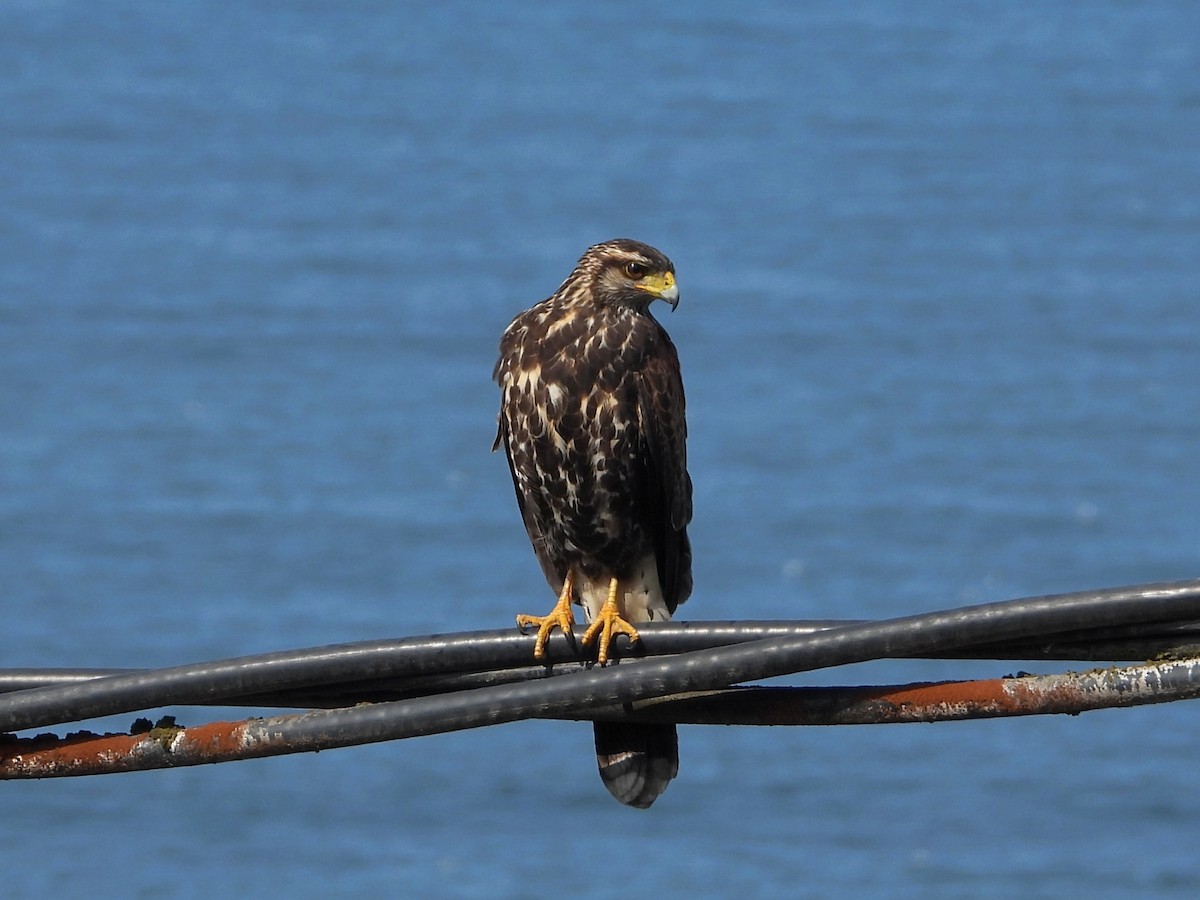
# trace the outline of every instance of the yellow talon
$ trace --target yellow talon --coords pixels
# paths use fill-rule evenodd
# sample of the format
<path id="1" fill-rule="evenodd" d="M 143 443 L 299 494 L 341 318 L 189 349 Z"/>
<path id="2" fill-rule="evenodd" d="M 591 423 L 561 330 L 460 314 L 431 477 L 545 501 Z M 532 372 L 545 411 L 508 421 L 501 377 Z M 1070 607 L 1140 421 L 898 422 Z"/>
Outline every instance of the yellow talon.
<path id="1" fill-rule="evenodd" d="M 629 639 L 631 644 L 640 640 L 640 636 L 634 627 L 621 616 L 617 601 L 618 593 L 618 580 L 614 577 L 610 582 L 608 597 L 582 638 L 582 643 L 587 647 L 599 632 L 600 637 L 598 653 L 598 662 L 602 665 L 607 664 L 609 647 L 613 637 L 618 634 L 625 634 Z"/>
<path id="2" fill-rule="evenodd" d="M 574 617 L 571 609 L 573 590 L 573 573 L 569 568 L 562 589 L 555 607 L 545 616 L 537 616 L 522 614 L 516 615 L 516 623 L 523 633 L 527 626 L 537 626 L 538 630 L 534 650 L 534 658 L 539 661 L 545 657 L 545 646 L 552 629 L 557 626 L 567 635 L 573 634 Z"/>

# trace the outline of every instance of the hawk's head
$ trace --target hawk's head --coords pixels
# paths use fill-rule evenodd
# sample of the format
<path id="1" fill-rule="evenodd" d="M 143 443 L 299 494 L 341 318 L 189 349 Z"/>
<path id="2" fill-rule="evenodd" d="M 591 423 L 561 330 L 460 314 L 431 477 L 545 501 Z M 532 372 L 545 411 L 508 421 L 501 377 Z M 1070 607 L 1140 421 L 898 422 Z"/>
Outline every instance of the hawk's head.
<path id="1" fill-rule="evenodd" d="M 673 311 L 678 304 L 679 294 L 675 279 L 673 262 L 660 251 L 648 245 L 629 239 L 616 239 L 590 247 L 580 259 L 576 272 L 593 300 L 602 304 L 621 304 L 643 311 L 657 298 L 670 304 Z"/>

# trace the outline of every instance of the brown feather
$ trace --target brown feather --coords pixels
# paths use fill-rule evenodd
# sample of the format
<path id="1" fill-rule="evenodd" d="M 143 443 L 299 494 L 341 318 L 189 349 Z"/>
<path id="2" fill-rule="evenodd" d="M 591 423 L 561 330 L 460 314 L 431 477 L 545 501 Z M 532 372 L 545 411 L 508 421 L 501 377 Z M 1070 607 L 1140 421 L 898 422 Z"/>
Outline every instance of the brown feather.
<path id="1" fill-rule="evenodd" d="M 660 251 L 635 241 L 619 240 L 590 247 L 555 294 L 516 317 L 503 334 L 494 376 L 503 392 L 495 447 L 504 446 L 523 521 L 548 583 L 558 593 L 571 566 L 584 584 L 603 584 L 614 577 L 623 582 L 636 578 L 643 562 L 652 554 L 665 608 L 671 613 L 691 592 L 691 549 L 685 529 L 692 516 L 691 483 L 686 466 L 685 400 L 677 352 L 666 332 L 647 310 L 655 295 L 638 287 L 631 271 L 674 276 L 673 264 Z M 678 770 L 675 728 L 606 723 L 596 725 L 597 753 L 602 775 L 614 796 L 631 805 L 648 806 Z"/>

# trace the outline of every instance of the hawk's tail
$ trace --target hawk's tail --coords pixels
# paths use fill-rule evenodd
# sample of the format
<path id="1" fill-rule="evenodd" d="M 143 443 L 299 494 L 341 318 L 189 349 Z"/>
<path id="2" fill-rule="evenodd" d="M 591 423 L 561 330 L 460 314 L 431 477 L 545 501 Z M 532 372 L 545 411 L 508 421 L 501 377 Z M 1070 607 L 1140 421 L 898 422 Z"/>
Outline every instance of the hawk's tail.
<path id="1" fill-rule="evenodd" d="M 665 789 L 678 772 L 679 763 L 676 727 L 672 724 L 639 724 L 620 722 L 596 722 L 594 727 L 596 754 L 601 778 L 609 792 L 623 804 L 639 808 L 648 808 Z"/>

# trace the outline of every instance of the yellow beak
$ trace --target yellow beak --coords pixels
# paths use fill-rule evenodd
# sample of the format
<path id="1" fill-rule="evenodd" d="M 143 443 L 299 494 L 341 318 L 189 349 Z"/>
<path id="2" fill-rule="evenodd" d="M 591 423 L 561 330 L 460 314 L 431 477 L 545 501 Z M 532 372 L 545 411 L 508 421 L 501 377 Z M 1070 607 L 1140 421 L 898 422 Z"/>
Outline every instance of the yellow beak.
<path id="1" fill-rule="evenodd" d="M 679 301 L 679 292 L 673 272 L 650 273 L 637 282 L 637 287 L 670 304 L 673 311 L 677 306 Z"/>

